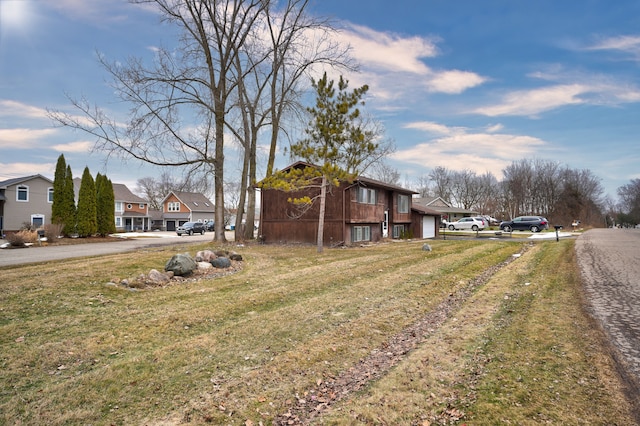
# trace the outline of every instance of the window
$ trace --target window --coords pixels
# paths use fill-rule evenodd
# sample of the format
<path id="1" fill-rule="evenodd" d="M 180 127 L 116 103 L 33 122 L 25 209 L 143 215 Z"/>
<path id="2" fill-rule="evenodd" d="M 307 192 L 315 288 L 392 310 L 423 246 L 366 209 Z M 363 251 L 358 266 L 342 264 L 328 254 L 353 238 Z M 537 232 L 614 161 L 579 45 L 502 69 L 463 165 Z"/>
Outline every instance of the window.
<path id="1" fill-rule="evenodd" d="M 398 213 L 409 213 L 409 199 L 408 195 L 405 195 L 399 194 L 397 199 L 398 205 Z"/>
<path id="2" fill-rule="evenodd" d="M 29 200 L 29 187 L 24 185 L 17 186 L 16 201 L 23 202 L 28 202 Z"/>
<path id="3" fill-rule="evenodd" d="M 370 226 L 354 226 L 352 229 L 352 242 L 366 241 L 370 241 L 371 239 L 371 230 Z"/>
<path id="4" fill-rule="evenodd" d="M 131 210 L 132 208 L 132 204 L 127 204 L 127 210 Z"/>
<path id="5" fill-rule="evenodd" d="M 116 201 L 115 204 L 115 211 L 120 213 L 124 211 L 124 207 L 123 202 L 119 201 Z"/>
<path id="6" fill-rule="evenodd" d="M 377 200 L 376 199 L 376 191 L 370 188 L 358 187 L 357 198 L 357 203 L 372 204 L 376 204 Z"/>
<path id="7" fill-rule="evenodd" d="M 400 238 L 404 235 L 405 229 L 405 225 L 394 225 L 393 228 L 393 238 Z"/>
<path id="8" fill-rule="evenodd" d="M 122 217 L 118 216 L 116 217 L 115 218 L 115 224 L 116 228 L 122 228 Z"/>
<path id="9" fill-rule="evenodd" d="M 31 224 L 33 228 L 41 228 L 44 224 L 45 220 L 45 216 L 41 214 L 32 214 L 31 217 Z"/>
<path id="10" fill-rule="evenodd" d="M 139 205 L 139 209 L 143 209 L 145 208 L 145 204 L 141 203 Z"/>
<path id="11" fill-rule="evenodd" d="M 48 188 L 47 199 L 48 203 L 53 203 L 53 199 L 54 195 L 53 188 L 51 187 Z"/>
<path id="12" fill-rule="evenodd" d="M 198 207 L 198 203 L 194 201 L 193 204 L 197 207 Z"/>
<path id="13" fill-rule="evenodd" d="M 168 205 L 168 211 L 171 212 L 179 212 L 180 210 L 180 203 L 178 202 L 169 202 Z"/>

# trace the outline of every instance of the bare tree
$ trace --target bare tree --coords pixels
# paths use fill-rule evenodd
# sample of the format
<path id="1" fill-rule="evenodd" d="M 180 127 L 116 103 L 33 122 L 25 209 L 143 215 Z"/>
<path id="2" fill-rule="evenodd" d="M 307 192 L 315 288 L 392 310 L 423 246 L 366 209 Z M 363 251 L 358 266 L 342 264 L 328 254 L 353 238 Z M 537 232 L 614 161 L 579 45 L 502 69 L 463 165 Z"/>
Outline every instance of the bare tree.
<path id="1" fill-rule="evenodd" d="M 430 180 L 434 183 L 432 188 L 435 196 L 441 198 L 448 203 L 452 203 L 452 179 L 451 172 L 444 167 L 440 166 L 434 168 L 429 175 Z"/>
<path id="2" fill-rule="evenodd" d="M 379 181 L 392 185 L 400 185 L 400 178 L 401 176 L 398 170 L 394 168 L 383 162 L 379 162 L 371 167 L 371 169 L 369 173 L 370 177 Z"/>
<path id="3" fill-rule="evenodd" d="M 627 216 L 629 221 L 635 224 L 640 224 L 640 179 L 633 179 L 628 183 L 618 188 L 617 192 L 621 202 L 621 209 Z"/>
<path id="4" fill-rule="evenodd" d="M 267 2 L 260 20 L 256 22 L 254 33 L 244 46 L 244 55 L 237 57 L 234 63 L 234 71 L 238 80 L 236 118 L 229 128 L 241 145 L 245 156 L 242 162 L 241 190 L 247 192 L 240 195 L 236 221 L 240 221 L 246 211 L 247 223 L 254 223 L 256 200 L 255 183 L 257 179 L 257 151 L 258 137 L 264 128 L 268 128 L 269 150 L 265 175 L 270 176 L 273 172 L 276 151 L 283 121 L 287 115 L 297 116 L 304 109 L 298 100 L 307 88 L 313 67 L 321 64 L 340 69 L 353 69 L 347 55 L 348 49 L 337 44 L 330 36 L 334 30 L 326 20 L 313 17 L 306 12 L 309 0 L 289 0 L 283 3 Z M 252 238 L 253 230 L 248 226 L 243 237 L 237 233 L 242 231 L 242 227 L 236 227 L 236 238 Z"/>
<path id="5" fill-rule="evenodd" d="M 52 118 L 60 124 L 84 131 L 96 137 L 98 148 L 156 165 L 185 167 L 190 175 L 214 176 L 216 240 L 224 242 L 224 134 L 228 102 L 237 82 L 230 78 L 230 70 L 251 32 L 254 24 L 268 2 L 263 0 L 131 0 L 132 3 L 153 5 L 161 12 L 162 20 L 179 27 L 182 31 L 179 47 L 175 52 L 160 48 L 152 65 L 145 65 L 142 60 L 133 58 L 123 65 L 119 62 L 110 63 L 101 55 L 100 62 L 111 77 L 113 87 L 120 98 L 131 105 L 130 118 L 125 124 L 119 122 L 85 100 L 71 99 L 72 104 L 83 114 L 82 118 L 57 112 L 51 112 Z"/>

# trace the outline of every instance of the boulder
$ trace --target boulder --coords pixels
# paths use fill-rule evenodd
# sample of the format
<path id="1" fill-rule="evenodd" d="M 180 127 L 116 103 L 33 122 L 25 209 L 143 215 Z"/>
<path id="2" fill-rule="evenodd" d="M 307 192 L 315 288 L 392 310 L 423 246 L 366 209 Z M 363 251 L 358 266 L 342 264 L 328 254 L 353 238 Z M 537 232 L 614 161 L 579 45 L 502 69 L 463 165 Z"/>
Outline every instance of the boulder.
<path id="1" fill-rule="evenodd" d="M 174 255 L 165 265 L 165 271 L 172 271 L 175 276 L 183 276 L 191 274 L 195 270 L 197 266 L 195 260 L 187 253 L 183 253 Z"/>
<path id="2" fill-rule="evenodd" d="M 208 263 L 216 257 L 215 253 L 210 250 L 204 250 L 202 251 L 198 251 L 195 258 L 196 262 L 206 262 Z"/>
<path id="3" fill-rule="evenodd" d="M 225 257 L 217 257 L 211 261 L 212 266 L 216 268 L 227 268 L 231 267 L 231 261 L 229 258 Z"/>
<path id="4" fill-rule="evenodd" d="M 213 267 L 213 265 L 209 262 L 204 261 L 201 261 L 197 262 L 197 269 L 199 270 L 203 270 L 212 269 Z"/>
<path id="5" fill-rule="evenodd" d="M 243 259 L 241 255 L 237 253 L 233 252 L 229 255 L 229 259 L 235 261 L 242 261 Z"/>
<path id="6" fill-rule="evenodd" d="M 170 276 L 155 269 L 151 269 L 147 277 L 148 282 L 151 284 L 158 285 L 162 285 L 168 283 L 170 280 Z"/>
<path id="7" fill-rule="evenodd" d="M 432 251 L 432 249 L 430 245 L 428 244 L 424 244 L 422 248 L 423 251 L 430 251 L 428 252 Z"/>

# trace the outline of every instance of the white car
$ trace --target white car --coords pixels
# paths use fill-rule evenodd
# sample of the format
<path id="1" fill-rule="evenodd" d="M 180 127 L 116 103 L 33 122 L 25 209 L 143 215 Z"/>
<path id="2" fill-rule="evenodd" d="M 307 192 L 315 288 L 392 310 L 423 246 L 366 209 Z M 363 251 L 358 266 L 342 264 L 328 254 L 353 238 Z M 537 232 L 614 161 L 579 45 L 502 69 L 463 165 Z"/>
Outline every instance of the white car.
<path id="1" fill-rule="evenodd" d="M 455 222 L 451 222 L 447 225 L 449 230 L 470 230 L 474 231 L 483 230 L 488 224 L 486 220 L 480 217 L 465 217 Z"/>

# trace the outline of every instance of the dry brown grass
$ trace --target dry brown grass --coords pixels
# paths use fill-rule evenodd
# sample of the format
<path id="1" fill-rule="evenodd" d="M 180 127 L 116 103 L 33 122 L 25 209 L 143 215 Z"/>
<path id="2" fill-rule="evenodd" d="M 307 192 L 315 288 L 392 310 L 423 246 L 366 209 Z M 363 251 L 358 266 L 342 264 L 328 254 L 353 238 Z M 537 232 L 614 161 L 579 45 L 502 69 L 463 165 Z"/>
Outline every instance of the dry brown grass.
<path id="1" fill-rule="evenodd" d="M 77 260 L 1 269 L 0 300 L 0 423 L 13 424 L 271 424 L 298 410 L 302 422 L 324 424 L 416 424 L 452 421 L 456 415 L 475 424 L 490 424 L 497 418 L 530 419 L 521 412 L 540 411 L 555 421 L 602 418 L 587 413 L 595 394 L 603 405 L 620 397 L 610 364 L 595 335 L 576 340 L 577 331 L 584 337 L 584 315 L 575 296 L 578 289 L 570 255 L 571 243 L 541 243 L 467 296 L 439 327 L 420 337 L 418 347 L 375 381 L 363 376 L 364 391 L 331 396 L 318 416 L 305 415 L 304 406 L 321 403 L 315 391 L 388 345 L 389 341 L 467 287 L 474 278 L 520 251 L 523 245 L 511 242 L 433 241 L 433 252 L 421 251 L 422 243 L 403 242 L 363 248 L 328 250 L 317 256 L 314 247 L 249 246 L 235 249 L 246 258 L 243 270 L 233 276 L 135 292 L 104 285 L 115 278 L 133 277 L 152 268 L 161 269 L 174 249 L 162 249 L 100 257 L 89 262 Z M 521 377 L 513 372 L 527 355 L 532 357 L 530 371 L 523 377 L 544 379 L 535 391 L 558 385 L 544 372 L 553 360 L 554 378 L 578 377 L 591 370 L 580 390 L 558 397 L 546 391 L 531 400 L 490 396 L 505 386 L 503 377 Z M 624 408 L 602 412 L 621 425 L 630 419 Z M 558 354 L 571 354 L 570 364 L 559 362 L 565 358 L 548 353 L 551 347 L 560 347 Z M 553 333 L 536 340 L 550 320 Z M 518 350 L 517 338 L 527 338 L 526 345 Z M 498 418 L 479 415 L 490 408 Z M 195 245 L 189 251 L 193 253 L 206 245 Z"/>

